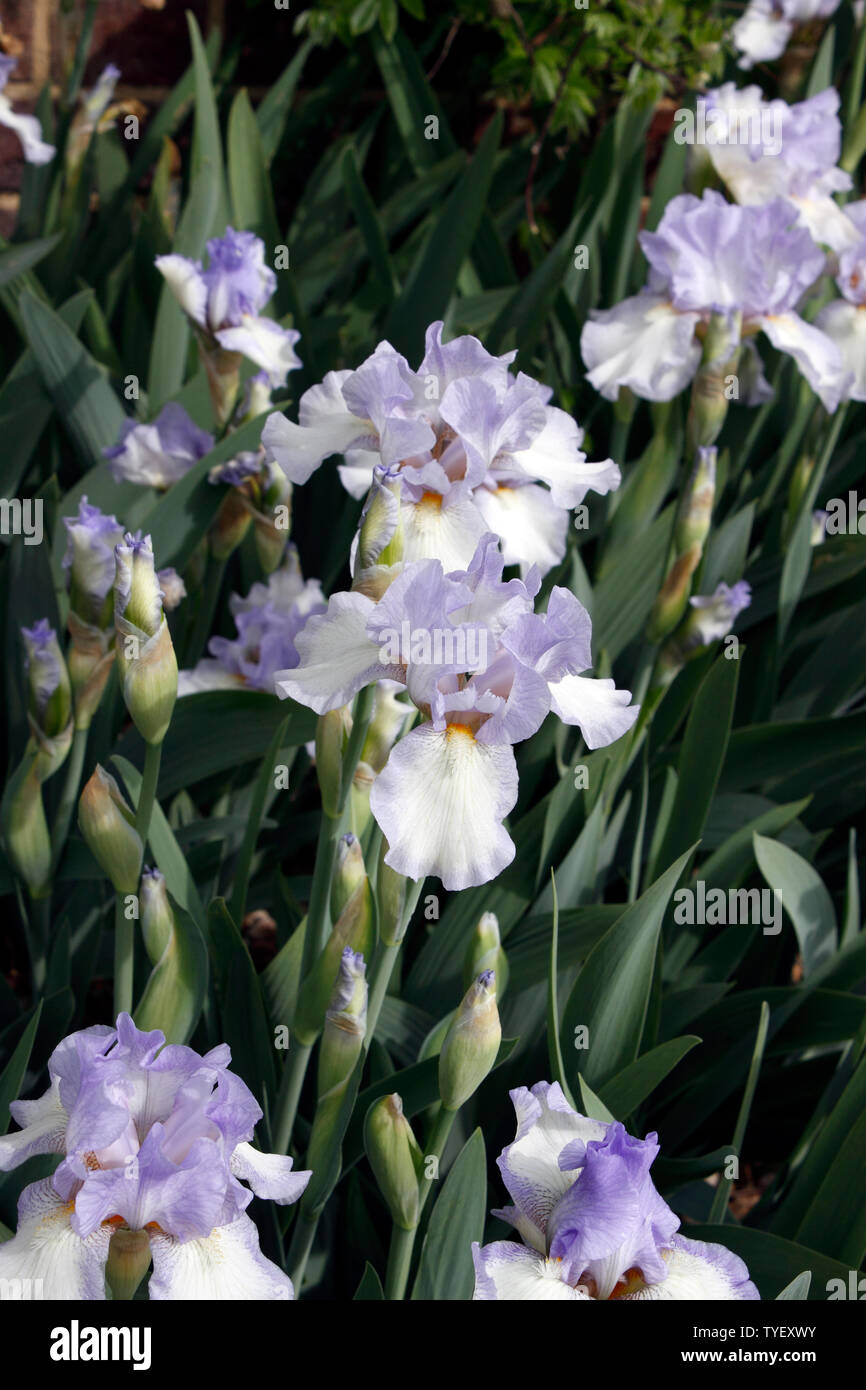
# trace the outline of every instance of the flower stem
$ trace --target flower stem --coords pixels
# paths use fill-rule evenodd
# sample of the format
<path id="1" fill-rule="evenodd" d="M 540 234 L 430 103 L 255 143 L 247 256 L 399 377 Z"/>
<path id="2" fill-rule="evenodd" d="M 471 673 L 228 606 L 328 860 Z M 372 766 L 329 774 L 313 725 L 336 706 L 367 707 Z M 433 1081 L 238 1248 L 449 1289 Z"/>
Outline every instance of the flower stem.
<path id="1" fill-rule="evenodd" d="M 162 751 L 162 743 L 146 745 L 145 759 L 136 817 L 135 828 L 142 842 L 142 849 L 146 849 L 159 775 Z"/>
<path id="2" fill-rule="evenodd" d="M 386 1298 L 397 1301 L 404 1300 L 410 1271 L 415 1239 L 418 1227 L 408 1231 L 395 1227 L 393 1232 L 386 1275 Z M 419 1200 L 419 1219 L 437 1176 L 426 1176 L 430 1158 L 436 1158 L 432 1173 L 438 1176 L 438 1163 L 445 1149 L 457 1112 L 445 1109 L 440 1103 L 437 1107 L 429 1137 L 424 1149 L 425 1176 L 420 1179 Z"/>
<path id="3" fill-rule="evenodd" d="M 314 1241 L 319 1219 L 318 1214 L 307 1216 L 299 1212 L 294 1228 L 287 1261 L 296 1297 L 299 1297 L 307 1263 Z"/>
<path id="4" fill-rule="evenodd" d="M 406 1229 L 394 1223 L 389 1251 L 384 1293 L 387 1300 L 399 1301 L 404 1299 L 409 1276 L 416 1232 L 416 1228 Z"/>
<path id="5" fill-rule="evenodd" d="M 240 929 L 245 912 L 247 892 L 256 844 L 268 794 L 274 774 L 274 762 L 280 751 L 290 717 L 286 716 L 277 730 L 266 754 L 253 791 L 244 835 L 237 862 L 230 905 L 231 915 Z"/>
<path id="6" fill-rule="evenodd" d="M 276 1101 L 273 1140 L 275 1152 L 279 1154 L 287 1154 L 289 1147 L 301 1093 L 313 1045 L 305 1045 L 292 1038 L 293 1045 L 285 1064 L 278 1096 Z"/>
<path id="7" fill-rule="evenodd" d="M 89 728 L 75 730 L 69 757 L 62 795 L 56 814 L 52 844 L 51 878 L 55 875 L 69 832 L 73 811 L 77 801 L 88 738 Z"/>
<path id="8" fill-rule="evenodd" d="M 133 1005 L 134 943 L 134 921 L 126 918 L 124 907 L 124 895 L 119 892 L 116 896 L 115 909 L 114 980 L 114 1017 L 123 1012 L 131 1014 Z"/>

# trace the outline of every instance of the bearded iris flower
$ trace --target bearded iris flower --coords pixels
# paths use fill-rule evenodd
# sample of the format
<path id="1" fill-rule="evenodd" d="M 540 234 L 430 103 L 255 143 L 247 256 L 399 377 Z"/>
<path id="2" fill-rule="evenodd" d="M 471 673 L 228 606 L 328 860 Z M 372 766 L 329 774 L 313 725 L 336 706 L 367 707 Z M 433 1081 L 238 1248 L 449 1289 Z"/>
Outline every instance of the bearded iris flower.
<path id="1" fill-rule="evenodd" d="M 182 406 L 173 402 L 164 406 L 153 422 L 142 424 L 129 419 L 123 425 L 117 444 L 102 451 L 117 482 L 126 481 L 159 489 L 166 489 L 183 477 L 195 463 L 213 449 L 214 439 L 210 434 L 198 428 Z"/>
<path id="2" fill-rule="evenodd" d="M 178 696 L 216 689 L 248 688 L 273 694 L 275 673 L 296 665 L 299 657 L 294 642 L 310 615 L 325 612 L 326 601 L 318 579 L 304 581 L 295 548 L 290 545 L 284 565 L 272 574 L 266 583 L 255 583 L 245 597 L 235 594 L 228 600 L 238 633 L 236 638 L 213 637 L 209 644 L 210 656 L 200 660 L 194 668 L 179 672 Z"/>
<path id="3" fill-rule="evenodd" d="M 497 1161 L 513 1205 L 492 1213 L 515 1227 L 523 1242 L 497 1241 L 483 1247 L 473 1243 L 476 1278 L 474 1298 L 481 1301 L 516 1300 L 604 1301 L 755 1300 L 761 1298 L 742 1260 L 723 1246 L 688 1239 L 678 1233 L 679 1219 L 655 1189 L 648 1170 L 660 1150 L 654 1133 L 641 1140 L 629 1135 L 619 1122 L 605 1123 L 582 1116 L 570 1107 L 559 1085 L 540 1082 L 530 1090 L 522 1087 L 510 1092 L 517 1116 L 517 1136 Z"/>
<path id="4" fill-rule="evenodd" d="M 298 1200 L 312 1174 L 292 1171 L 292 1158 L 260 1153 L 249 1143 L 262 1112 L 246 1085 L 229 1070 L 230 1048 L 221 1044 L 202 1057 L 187 1046 L 167 1045 L 163 1033 L 138 1031 L 128 1014 L 119 1015 L 116 1028 L 98 1025 L 67 1036 L 49 1058 L 50 1088 L 39 1100 L 13 1102 L 11 1109 L 21 1131 L 0 1139 L 0 1170 L 10 1171 L 35 1154 L 62 1155 L 53 1176 L 27 1186 L 20 1196 L 18 1234 L 0 1247 L 0 1278 L 41 1278 L 47 1299 L 105 1299 L 106 1262 L 111 1260 L 115 1240 L 128 1259 L 133 1248 L 142 1278 L 151 1259 L 150 1299 L 292 1299 L 291 1280 L 260 1252 L 256 1228 L 244 1211 L 254 1194 L 284 1205 Z"/>
<path id="5" fill-rule="evenodd" d="M 783 54 L 797 25 L 831 15 L 839 5 L 839 0 L 749 0 L 744 13 L 733 26 L 731 37 L 740 54 L 739 67 L 749 70 L 756 63 L 773 61 Z"/>
<path id="6" fill-rule="evenodd" d="M 51 161 L 56 151 L 54 146 L 43 140 L 41 122 L 36 116 L 17 113 L 13 110 L 12 105 L 4 90 L 11 74 L 17 65 L 16 59 L 0 54 L 0 124 L 12 130 L 18 135 L 26 162 L 36 165 L 42 165 Z"/>
<path id="7" fill-rule="evenodd" d="M 377 600 L 359 591 L 332 594 L 325 613 L 311 617 L 296 638 L 299 665 L 275 675 L 276 691 L 323 714 L 346 705 L 361 688 L 383 678 L 401 683 L 423 718 L 395 747 L 371 789 L 370 807 L 389 845 L 385 863 L 412 880 L 436 873 L 450 890 L 490 881 L 510 863 L 516 849 L 502 823 L 517 800 L 518 778 L 513 746 L 535 733 L 551 710 L 565 723 L 578 725 L 590 749 L 611 743 L 630 728 L 639 712 L 628 691 L 616 690 L 611 680 L 593 680 L 584 675 L 592 665 L 590 617 L 573 594 L 554 586 L 544 616 L 532 612 L 540 581 L 535 569 L 523 580 L 502 581 L 504 558 L 491 532 L 481 540 L 467 570 L 446 573 L 441 561 L 433 559 L 405 563 Z"/>
<path id="8" fill-rule="evenodd" d="M 275 413 L 267 420 L 261 440 L 293 483 L 304 483 L 329 455 L 343 455 L 338 468 L 345 489 L 359 500 L 372 487 L 374 468 L 386 468 L 398 483 L 402 505 L 403 551 L 406 560 L 440 558 L 447 569 L 465 568 L 484 534 L 493 529 L 502 540 L 506 563 L 550 569 L 565 553 L 569 509 L 581 503 L 589 488 L 603 494 L 620 485 L 620 471 L 611 460 L 590 464 L 581 450 L 583 433 L 566 413 L 550 405 L 551 390 L 524 375 L 513 376 L 508 369 L 515 353 L 493 356 L 471 335 L 443 343 L 441 321 L 427 329 L 425 355 L 417 371 L 386 341 L 355 371 L 332 372 L 301 397 L 298 425 Z"/>
<path id="9" fill-rule="evenodd" d="M 842 142 L 842 128 L 838 113 L 840 97 L 833 87 L 792 105 L 779 98 L 766 102 L 760 88 L 754 85 L 741 89 L 729 82 L 707 94 L 706 102 L 716 125 L 716 137 L 705 144 L 713 166 L 737 204 L 762 205 L 782 196 L 795 208 L 800 224 L 807 228 L 815 241 L 840 251 L 858 237 L 847 206 L 838 206 L 833 195 L 852 189 L 852 177 L 838 166 Z"/>
<path id="10" fill-rule="evenodd" d="M 836 409 L 850 382 L 838 348 L 823 331 L 807 322 L 796 313 L 799 302 L 823 272 L 826 259 L 805 228 L 793 225 L 795 213 L 786 200 L 778 198 L 761 206 L 730 206 L 720 194 L 708 190 L 701 200 L 687 193 L 671 200 L 655 233 L 642 232 L 638 240 L 651 266 L 647 288 L 610 309 L 594 312 L 582 331 L 581 348 L 591 384 L 607 399 L 615 400 L 623 385 L 650 401 L 670 401 L 692 381 L 702 360 L 699 336 L 712 317 L 724 323 L 729 358 L 750 337 L 761 330 L 776 348 L 791 355 L 828 412 Z M 767 398 L 769 388 L 759 373 L 750 403 Z"/>
<path id="11" fill-rule="evenodd" d="M 857 238 L 839 254 L 836 281 L 843 297 L 832 300 L 817 315 L 816 326 L 835 343 L 841 354 L 845 369 L 851 374 L 851 383 L 847 393 L 848 398 L 857 401 L 866 401 L 866 200 L 848 206 L 845 210 L 856 231 Z"/>
<path id="12" fill-rule="evenodd" d="M 155 264 L 169 284 L 181 307 L 195 326 L 205 347 L 205 364 L 221 375 L 223 364 L 216 364 L 209 358 L 208 347 L 238 356 L 242 355 L 265 371 L 272 388 L 284 385 L 289 372 L 302 366 L 293 348 L 300 336 L 297 330 L 284 328 L 260 313 L 277 288 L 275 272 L 264 263 L 264 242 L 252 233 L 227 227 L 225 235 L 207 241 L 208 266 L 175 253 L 157 257 Z"/>

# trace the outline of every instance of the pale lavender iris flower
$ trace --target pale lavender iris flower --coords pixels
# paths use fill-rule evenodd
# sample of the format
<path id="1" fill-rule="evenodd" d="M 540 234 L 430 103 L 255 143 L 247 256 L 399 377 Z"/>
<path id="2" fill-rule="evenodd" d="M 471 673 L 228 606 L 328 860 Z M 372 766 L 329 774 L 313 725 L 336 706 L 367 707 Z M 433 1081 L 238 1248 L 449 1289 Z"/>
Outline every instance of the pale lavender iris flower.
<path id="1" fill-rule="evenodd" d="M 284 385 L 289 372 L 302 365 L 293 348 L 300 336 L 297 330 L 284 328 L 261 313 L 276 288 L 276 273 L 264 263 L 264 242 L 253 233 L 228 227 L 222 237 L 207 242 L 208 266 L 177 254 L 157 257 L 155 264 L 169 284 L 181 307 L 194 324 L 226 351 L 240 353 L 267 373 L 269 384 L 274 388 Z"/>
<path id="2" fill-rule="evenodd" d="M 512 745 L 533 735 L 552 709 L 565 723 L 578 725 L 590 749 L 611 743 L 631 727 L 638 713 L 629 692 L 584 675 L 592 665 L 590 617 L 573 594 L 554 586 L 544 615 L 532 612 L 540 582 L 537 569 L 523 579 L 502 580 L 504 560 L 493 533 L 483 536 L 467 569 L 448 573 L 436 559 L 406 562 L 377 601 L 359 591 L 332 594 L 325 615 L 311 617 L 296 639 L 299 665 L 276 675 L 276 691 L 322 713 L 347 705 L 361 688 L 382 679 L 400 682 L 420 712 L 423 720 L 395 745 L 373 786 L 369 805 L 388 843 L 386 862 L 399 873 L 416 880 L 435 873 L 448 889 L 461 889 L 494 879 L 512 860 L 516 848 L 502 823 L 517 800 L 518 776 Z"/>
<path id="3" fill-rule="evenodd" d="M 502 1240 L 482 1247 L 473 1243 L 476 1278 L 474 1298 L 479 1301 L 515 1300 L 602 1301 L 758 1300 L 759 1294 L 742 1260 L 723 1246 L 688 1239 L 679 1234 L 679 1219 L 655 1189 L 649 1170 L 660 1149 L 654 1132 L 642 1140 L 627 1134 L 622 1124 L 591 1120 L 572 1109 L 558 1084 L 541 1083 L 510 1092 L 517 1118 L 517 1136 L 497 1161 L 513 1205 L 493 1213 L 514 1226 L 522 1242 Z"/>
<path id="4" fill-rule="evenodd" d="M 117 482 L 125 481 L 160 489 L 166 489 L 183 477 L 196 462 L 214 448 L 213 436 L 198 428 L 182 406 L 173 402 L 165 405 L 152 423 L 141 423 L 128 419 L 122 427 L 117 444 L 102 451 Z"/>
<path id="5" fill-rule="evenodd" d="M 754 85 L 741 89 L 730 82 L 706 94 L 707 125 L 706 148 L 713 166 L 735 201 L 744 205 L 761 205 L 783 196 L 796 211 L 799 222 L 808 229 L 814 240 L 840 252 L 857 237 L 847 206 L 840 207 L 833 195 L 852 189 L 852 177 L 838 166 L 842 142 L 842 129 L 839 114 L 840 94 L 832 87 L 791 106 L 782 99 L 765 100 L 761 89 Z"/>
<path id="6" fill-rule="evenodd" d="M 339 474 L 347 491 L 360 500 L 372 486 L 374 468 L 385 467 L 401 484 L 404 559 L 440 558 L 446 570 L 466 567 L 484 533 L 492 529 L 500 536 L 507 562 L 548 571 L 565 553 L 569 509 L 581 503 L 589 488 L 603 494 L 620 485 L 620 471 L 611 460 L 590 464 L 580 447 L 584 434 L 566 413 L 550 405 L 551 390 L 521 374 L 515 377 L 508 369 L 515 353 L 493 356 L 470 334 L 443 344 L 441 321 L 427 329 L 425 355 L 417 371 L 386 341 L 355 371 L 332 372 L 301 397 L 298 424 L 275 412 L 266 422 L 261 441 L 293 483 L 303 484 L 329 455 L 342 455 Z"/>
<path id="7" fill-rule="evenodd" d="M 643 399 L 670 401 L 690 384 L 702 360 L 698 329 L 716 315 L 726 323 L 731 357 L 742 340 L 762 331 L 776 348 L 791 355 L 828 412 L 835 410 L 851 383 L 839 350 L 826 334 L 797 314 L 800 301 L 825 270 L 825 258 L 805 228 L 795 225 L 795 213 L 787 201 L 780 198 L 761 206 L 731 206 L 719 193 L 707 190 L 701 200 L 687 193 L 671 200 L 656 232 L 641 232 L 640 242 L 651 268 L 646 290 L 609 309 L 594 312 L 582 331 L 581 348 L 591 384 L 607 399 L 615 400 L 621 387 L 628 387 Z M 766 397 L 765 382 L 757 397 Z"/>
<path id="8" fill-rule="evenodd" d="M 731 35 L 734 44 L 739 53 L 739 66 L 747 71 L 757 63 L 771 62 L 782 56 L 797 26 L 831 15 L 838 7 L 840 0 L 749 0 L 744 13 L 734 24 Z"/>
<path id="9" fill-rule="evenodd" d="M 235 594 L 228 600 L 237 630 L 236 638 L 213 637 L 209 643 L 210 656 L 203 659 L 193 668 L 179 673 L 178 695 L 182 696 L 210 690 L 246 688 L 274 694 L 274 674 L 296 665 L 299 659 L 295 643 L 297 636 L 311 615 L 325 612 L 326 601 L 318 579 L 304 581 L 295 547 L 289 546 L 284 564 L 270 576 L 266 583 L 255 583 L 245 598 Z"/>
<path id="10" fill-rule="evenodd" d="M 821 309 L 815 321 L 818 328 L 830 337 L 840 351 L 845 369 L 852 376 L 847 398 L 857 401 L 866 401 L 866 199 L 846 206 L 845 211 L 856 231 L 857 237 L 839 256 L 836 281 L 842 297 L 833 300 Z"/>
<path id="11" fill-rule="evenodd" d="M 149 1242 L 153 1266 L 148 1295 L 155 1300 L 292 1299 L 292 1281 L 260 1252 L 256 1227 L 244 1211 L 255 1194 L 283 1205 L 299 1199 L 311 1173 L 292 1171 L 292 1158 L 261 1153 L 249 1143 L 263 1112 L 242 1080 L 229 1070 L 230 1049 L 222 1044 L 203 1056 L 183 1045 L 166 1045 L 163 1033 L 138 1031 L 128 1014 L 120 1014 L 115 1028 L 98 1025 L 72 1034 L 60 1043 L 49 1060 L 50 1087 L 40 1099 L 11 1104 L 20 1131 L 0 1139 L 0 1170 L 12 1170 L 35 1154 L 57 1154 L 61 1160 L 53 1175 L 25 1187 L 20 1197 L 17 1235 L 0 1246 L 0 1279 L 41 1279 L 46 1299 L 106 1299 L 105 1267 L 114 1233 L 141 1233 Z"/>
<path id="12" fill-rule="evenodd" d="M 0 55 L 0 124 L 14 131 L 20 140 L 25 161 L 35 165 L 44 165 L 52 160 L 56 151 L 55 147 L 44 140 L 40 121 L 36 116 L 14 112 L 11 102 L 4 91 L 10 76 L 17 64 L 17 60 L 5 55 Z"/>

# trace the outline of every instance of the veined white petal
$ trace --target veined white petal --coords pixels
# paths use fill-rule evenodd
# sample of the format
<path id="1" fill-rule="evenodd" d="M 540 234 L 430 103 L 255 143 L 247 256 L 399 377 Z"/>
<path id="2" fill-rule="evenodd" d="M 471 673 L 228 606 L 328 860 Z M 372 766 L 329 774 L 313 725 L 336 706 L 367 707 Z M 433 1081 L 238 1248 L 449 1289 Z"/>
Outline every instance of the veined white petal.
<path id="1" fill-rule="evenodd" d="M 851 376 L 845 370 L 839 348 L 823 331 L 792 313 L 778 315 L 766 315 L 756 321 L 776 348 L 791 355 L 828 412 L 832 413 L 846 394 L 851 382 Z"/>
<path id="2" fill-rule="evenodd" d="M 631 692 L 616 688 L 612 679 L 596 679 L 584 676 L 568 675 L 551 685 L 552 709 L 565 724 L 578 724 L 589 749 L 595 749 L 612 743 L 630 729 L 638 716 L 640 706 L 630 705 Z"/>
<path id="3" fill-rule="evenodd" d="M 561 1278 L 562 1262 L 549 1260 L 539 1253 L 513 1242 L 500 1241 L 481 1247 L 473 1241 L 472 1250 L 476 1274 L 475 1290 L 473 1296 L 474 1301 L 590 1301 L 590 1296 L 584 1289 L 571 1287 Z"/>
<path id="4" fill-rule="evenodd" d="M 0 1171 L 8 1171 L 17 1167 L 29 1157 L 38 1154 L 63 1152 L 68 1116 L 59 1099 L 59 1080 L 54 1080 L 48 1090 L 35 1101 L 14 1101 L 10 1107 L 13 1117 L 22 1128 L 19 1132 L 0 1137 Z"/>
<path id="5" fill-rule="evenodd" d="M 282 1205 L 295 1202 L 300 1198 L 312 1175 L 310 1170 L 293 1171 L 293 1158 L 285 1156 L 261 1152 L 245 1141 L 234 1149 L 231 1160 L 231 1171 L 237 1177 L 247 1182 L 254 1193 L 261 1198 L 273 1200 Z"/>
<path id="6" fill-rule="evenodd" d="M 54 1190 L 48 1178 L 25 1187 L 18 1202 L 19 1223 L 16 1236 L 0 1245 L 0 1281 L 15 1280 L 41 1281 L 41 1298 L 55 1300 L 105 1300 L 105 1264 L 113 1228 L 106 1223 L 84 1240 L 74 1233 L 71 1226 L 72 1204 L 63 1202 Z"/>
<path id="7" fill-rule="evenodd" d="M 39 119 L 35 116 L 15 112 L 8 98 L 0 93 L 0 124 L 16 132 L 20 140 L 26 162 L 36 165 L 43 165 L 51 161 L 56 151 L 54 147 L 42 139 L 42 128 Z"/>
<path id="8" fill-rule="evenodd" d="M 402 674 L 399 669 L 381 664 L 379 646 L 367 636 L 366 623 L 375 606 L 372 600 L 359 593 L 341 592 L 331 596 L 326 614 L 312 615 L 296 638 L 296 647 L 301 660 L 297 668 L 274 673 L 275 692 L 283 698 L 291 698 L 321 714 L 342 707 L 364 686 L 380 678 L 396 679 Z"/>
<path id="9" fill-rule="evenodd" d="M 321 383 L 311 388 L 302 396 L 299 407 L 299 423 L 295 424 L 276 412 L 268 417 L 262 433 L 262 443 L 293 483 L 304 484 L 326 458 L 333 454 L 342 454 L 353 445 L 369 437 L 374 432 L 371 421 L 360 419 L 348 410 L 342 394 L 342 384 L 353 374 L 349 371 L 329 372 Z"/>
<path id="10" fill-rule="evenodd" d="M 866 305 L 854 305 L 843 299 L 837 299 L 825 306 L 817 316 L 816 326 L 835 343 L 841 353 L 844 369 L 853 375 L 853 383 L 850 389 L 850 399 L 866 402 Z"/>
<path id="11" fill-rule="evenodd" d="M 545 425 L 529 447 L 512 455 L 511 460 L 529 477 L 539 479 L 548 485 L 555 503 L 561 508 L 571 508 L 580 504 L 589 488 L 602 494 L 618 487 L 621 480 L 620 470 L 611 459 L 596 463 L 589 463 L 580 448 L 583 434 L 571 416 L 556 407 L 547 407 Z"/>
<path id="12" fill-rule="evenodd" d="M 491 881 L 511 862 L 516 848 L 501 822 L 516 803 L 518 788 L 517 769 L 511 745 L 480 744 L 464 726 L 451 725 L 440 733 L 426 722 L 397 743 L 372 787 L 370 805 L 389 845 L 385 863 L 412 880 L 436 874 L 448 890 L 457 890 Z"/>
<path id="13" fill-rule="evenodd" d="M 477 494 L 472 498 L 464 498 L 449 505 L 439 494 L 429 493 L 419 503 L 403 502 L 401 510 L 404 562 L 426 559 L 440 559 L 444 572 L 467 569 L 481 538 L 488 529 L 481 511 L 476 504 Z"/>
<path id="14" fill-rule="evenodd" d="M 677 1234 L 673 1239 L 673 1249 L 662 1252 L 667 1268 L 667 1277 L 656 1285 L 641 1285 L 619 1296 L 624 1300 L 641 1301 L 684 1301 L 688 1300 L 721 1301 L 758 1300 L 760 1296 L 754 1284 L 750 1281 L 747 1267 L 740 1258 L 723 1246 L 689 1239 Z"/>
<path id="15" fill-rule="evenodd" d="M 271 387 L 277 387 L 285 384 L 287 373 L 303 365 L 294 350 L 294 343 L 301 337 L 297 330 L 284 328 L 270 318 L 243 314 L 239 325 L 220 330 L 214 336 L 224 349 L 241 353 L 250 361 L 256 364 L 268 374 Z"/>
<path id="16" fill-rule="evenodd" d="M 156 257 L 155 264 L 166 280 L 184 312 L 195 322 L 201 326 L 205 327 L 207 300 L 207 287 L 202 275 L 200 267 L 190 259 L 176 254 Z"/>
<path id="17" fill-rule="evenodd" d="M 563 558 L 565 554 L 569 512 L 556 504 L 550 492 L 536 483 L 518 487 L 502 486 L 495 489 L 479 488 L 474 495 L 475 503 L 488 529 L 500 536 L 505 564 L 537 565 L 542 576 Z"/>
<path id="18" fill-rule="evenodd" d="M 817 193 L 810 196 L 789 195 L 790 201 L 799 211 L 799 221 L 806 226 L 816 243 L 826 245 L 838 253 L 860 240 L 861 234 L 847 214 L 845 207 L 840 207 L 829 193 Z"/>
<path id="19" fill-rule="evenodd" d="M 181 1242 L 160 1232 L 151 1236 L 153 1267 L 149 1288 L 150 1299 L 160 1301 L 227 1300 L 238 1301 L 291 1300 L 294 1296 L 291 1280 L 261 1253 L 256 1226 L 245 1214 L 229 1224 L 215 1228 L 208 1237 Z"/>
<path id="20" fill-rule="evenodd" d="M 616 400 L 620 387 L 627 386 L 644 399 L 661 402 L 673 399 L 688 385 L 700 364 L 701 350 L 695 338 L 695 329 L 700 317 L 697 313 L 679 313 L 664 296 L 646 293 L 629 298 L 609 310 L 594 312 L 582 331 L 581 352 L 588 368 L 587 379 L 606 399 Z"/>

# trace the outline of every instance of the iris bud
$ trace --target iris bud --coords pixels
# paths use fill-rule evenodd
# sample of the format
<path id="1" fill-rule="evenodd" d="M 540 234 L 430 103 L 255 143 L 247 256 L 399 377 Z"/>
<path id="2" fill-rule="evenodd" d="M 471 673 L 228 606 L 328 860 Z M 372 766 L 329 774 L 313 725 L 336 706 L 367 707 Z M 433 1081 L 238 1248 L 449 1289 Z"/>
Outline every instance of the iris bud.
<path id="1" fill-rule="evenodd" d="M 478 976 L 467 992 L 451 1023 L 439 1056 L 439 1089 L 443 1107 L 447 1110 L 457 1110 L 471 1097 L 489 1073 L 495 1061 L 501 1040 L 501 1026 L 497 1007 L 494 971 L 488 970 Z"/>
<path id="2" fill-rule="evenodd" d="M 364 1130 L 365 1148 L 372 1169 L 396 1225 L 406 1230 L 414 1230 L 419 1218 L 419 1186 L 423 1168 L 423 1156 L 410 1125 L 404 1114 L 401 1097 L 396 1093 L 376 1101 L 367 1113 Z"/>
<path id="3" fill-rule="evenodd" d="M 78 824 L 86 843 L 118 893 L 133 894 L 137 892 L 143 852 L 142 842 L 134 827 L 134 816 L 114 779 L 98 764 L 96 769 L 82 791 L 79 801 Z"/>
<path id="4" fill-rule="evenodd" d="M 465 990 L 483 972 L 492 970 L 495 975 L 498 999 L 503 997 L 508 979 L 508 965 L 506 955 L 502 948 L 498 920 L 494 913 L 486 912 L 480 918 L 464 958 L 463 985 Z"/>

